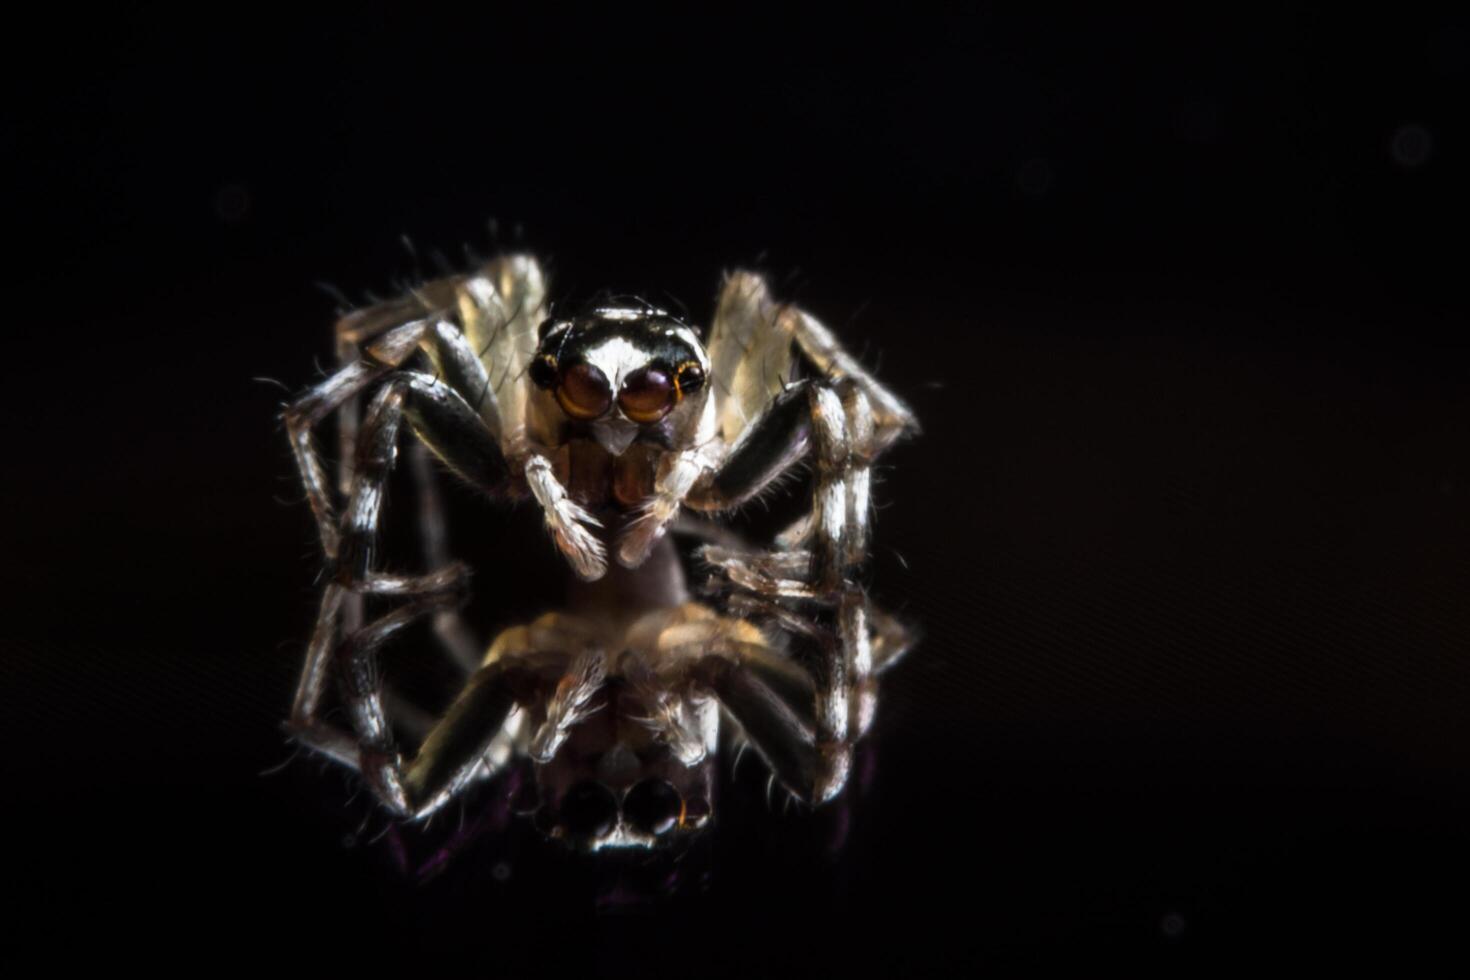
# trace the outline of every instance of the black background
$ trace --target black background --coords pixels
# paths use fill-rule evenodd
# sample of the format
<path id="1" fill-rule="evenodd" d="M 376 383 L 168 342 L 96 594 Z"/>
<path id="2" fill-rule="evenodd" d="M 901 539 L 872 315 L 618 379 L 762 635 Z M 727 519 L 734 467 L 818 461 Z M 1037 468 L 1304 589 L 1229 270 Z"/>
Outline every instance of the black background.
<path id="1" fill-rule="evenodd" d="M 5 957 L 270 968 L 474 970 L 477 975 L 953 971 L 1014 955 L 1186 959 L 1287 950 L 1310 960 L 1455 947 L 1465 925 L 1470 548 L 1465 280 L 1467 22 L 1408 13 L 1350 19 L 1338 10 L 1104 18 L 1041 13 L 774 17 L 394 13 L 283 15 L 239 7 L 201 17 L 82 18 L 11 36 L 6 122 L 10 261 L 3 646 L 10 919 Z M 609 287 L 675 297 L 705 321 L 722 270 L 752 264 L 835 328 L 920 414 L 925 434 L 891 452 L 880 488 L 873 591 L 923 629 L 924 643 L 890 676 L 844 848 L 830 849 L 840 818 L 767 808 L 761 773 L 741 765 L 708 848 L 688 861 L 680 894 L 608 901 L 623 872 L 572 863 L 518 832 L 484 835 L 444 874 L 422 885 L 393 873 L 381 824 L 341 774 L 292 755 L 279 730 L 312 616 L 319 559 L 276 413 L 286 395 L 321 376 L 336 302 L 315 284 L 382 296 L 462 247 L 533 249 L 549 261 L 561 297 Z M 491 625 L 535 613 L 548 549 L 527 510 L 504 520 L 506 547 L 464 531 Z"/>

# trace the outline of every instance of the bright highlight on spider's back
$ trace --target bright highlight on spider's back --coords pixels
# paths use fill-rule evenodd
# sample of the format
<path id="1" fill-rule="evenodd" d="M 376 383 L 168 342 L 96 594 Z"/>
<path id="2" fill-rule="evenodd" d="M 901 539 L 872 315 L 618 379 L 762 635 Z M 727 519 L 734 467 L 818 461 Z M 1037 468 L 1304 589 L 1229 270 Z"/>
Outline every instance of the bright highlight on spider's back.
<path id="1" fill-rule="evenodd" d="M 336 325 L 340 370 L 289 405 L 283 415 L 331 572 L 286 728 L 304 745 L 359 772 L 377 799 L 400 819 L 421 819 L 512 765 L 531 764 L 539 801 L 537 826 L 577 847 L 656 846 L 706 827 L 713 814 L 713 768 L 723 740 L 746 739 L 791 794 L 815 804 L 830 800 L 845 784 L 854 744 L 872 722 L 879 674 L 908 647 L 905 629 L 873 606 L 854 578 L 868 551 L 871 463 L 889 444 L 917 427 L 908 408 L 867 373 L 810 314 L 773 300 L 762 277 L 742 271 L 726 277 L 707 337 L 677 316 L 638 301 L 605 302 L 574 316 L 551 315 L 543 273 L 533 257 L 499 257 L 475 273 L 435 280 L 401 298 L 352 312 Z M 457 614 L 468 588 L 468 569 L 451 559 L 432 466 L 416 465 L 419 532 L 427 565 L 421 574 L 389 574 L 377 539 L 398 447 L 434 460 L 495 501 L 532 500 L 580 586 L 561 609 L 525 611 L 528 623 L 503 631 L 485 651 Z M 443 652 L 465 672 L 463 688 L 442 718 L 428 720 L 384 688 L 378 662 L 405 627 L 428 616 Z M 802 465 L 812 470 L 810 510 L 767 542 L 744 541 L 718 521 Z M 339 462 L 332 478 L 317 449 L 313 430 L 335 415 Z M 692 600 L 676 540 L 689 541 L 709 580 Z M 327 720 L 329 678 L 335 678 L 348 727 Z"/>

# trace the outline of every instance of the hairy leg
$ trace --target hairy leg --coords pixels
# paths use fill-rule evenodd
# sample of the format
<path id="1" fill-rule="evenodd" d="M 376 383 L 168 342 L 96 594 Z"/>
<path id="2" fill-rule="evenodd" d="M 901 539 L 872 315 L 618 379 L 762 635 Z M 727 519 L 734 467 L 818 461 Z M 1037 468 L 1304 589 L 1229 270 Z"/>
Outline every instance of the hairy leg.
<path id="1" fill-rule="evenodd" d="M 760 611 L 788 631 L 805 637 L 816 647 L 814 728 L 817 762 L 813 777 L 816 799 L 825 800 L 836 794 L 845 782 L 854 742 L 870 726 L 876 706 L 875 655 L 867 596 L 854 579 L 867 551 L 870 465 L 879 448 L 877 428 L 869 397 L 853 379 L 844 379 L 837 385 L 810 382 L 787 390 L 753 426 L 714 482 L 713 491 L 704 504 L 747 501 L 804 456 L 814 461 L 815 479 L 812 512 L 777 539 L 773 551 L 743 551 L 711 545 L 700 552 L 749 610 Z"/>
<path id="2" fill-rule="evenodd" d="M 351 734 L 318 718 L 315 705 L 306 705 L 288 721 L 288 729 L 305 745 L 359 771 L 377 798 L 398 817 L 417 819 L 427 817 L 474 780 L 483 777 L 493 745 L 515 704 L 534 699 L 534 681 L 513 658 L 488 664 L 472 675 L 445 715 L 431 730 L 412 758 L 406 759 L 398 748 L 388 720 L 377 663 L 378 650 L 395 634 L 446 601 L 442 596 L 432 596 L 402 605 L 345 638 L 334 651 L 313 682 L 318 689 L 327 666 L 338 674 L 343 701 L 353 725 Z"/>
<path id="3" fill-rule="evenodd" d="M 369 407 L 358 442 L 353 486 L 342 518 L 336 579 L 347 586 L 374 573 L 376 541 L 389 477 L 396 457 L 399 428 L 406 418 L 417 437 L 452 471 L 493 497 L 507 493 L 509 470 L 491 433 L 456 391 L 434 378 L 413 372 L 398 371 L 384 384 Z"/>
<path id="4" fill-rule="evenodd" d="M 553 472 L 551 462 L 540 455 L 532 455 L 525 461 L 525 476 L 531 491 L 543 510 L 546 525 L 557 545 L 581 579 L 591 581 L 601 578 L 606 572 L 606 549 L 602 542 L 587 527 L 601 527 L 601 522 L 572 500 Z"/>

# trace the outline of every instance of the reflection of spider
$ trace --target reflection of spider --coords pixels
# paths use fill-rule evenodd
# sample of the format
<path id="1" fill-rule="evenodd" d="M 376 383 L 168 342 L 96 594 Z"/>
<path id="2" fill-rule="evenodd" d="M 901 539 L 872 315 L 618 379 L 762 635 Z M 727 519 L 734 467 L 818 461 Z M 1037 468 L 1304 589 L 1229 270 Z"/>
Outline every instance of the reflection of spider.
<path id="1" fill-rule="evenodd" d="M 536 764 L 544 830 L 585 847 L 651 845 L 703 825 L 710 813 L 710 774 L 724 709 L 790 792 L 816 804 L 832 798 L 844 785 L 854 745 L 873 717 L 877 672 L 901 655 L 907 641 L 900 626 L 871 607 L 853 575 L 867 552 L 870 464 L 885 447 L 915 426 L 912 415 L 804 312 L 772 302 L 760 277 L 741 272 L 727 278 L 707 343 L 679 318 L 640 302 L 610 302 L 573 317 L 547 317 L 543 274 L 533 258 L 497 258 L 475 274 L 433 281 L 400 299 L 355 311 L 337 324 L 341 370 L 291 403 L 283 416 L 332 570 L 287 727 L 301 743 L 358 771 L 381 803 L 401 818 L 424 818 L 467 787 L 523 755 Z M 469 484 L 496 499 L 534 498 L 558 547 L 581 582 L 566 609 L 502 632 L 482 659 L 456 612 L 467 574 L 449 560 L 428 465 L 414 465 L 421 482 L 420 532 L 430 569 L 423 575 L 388 574 L 376 562 L 377 528 L 403 422 L 415 435 L 415 464 L 426 464 L 424 448 Z M 432 723 L 382 689 L 376 658 L 390 636 L 425 615 L 468 679 L 444 717 Z M 722 529 L 680 516 L 684 508 L 714 513 L 739 507 L 807 459 L 815 472 L 812 508 L 764 549 L 751 551 Z M 679 559 L 665 533 L 671 529 L 702 534 L 722 611 L 689 600 Z M 313 444 L 312 429 L 336 412 L 342 461 L 334 489 Z M 327 721 L 322 704 L 328 675 L 336 675 L 351 732 Z M 405 754 L 399 739 L 417 727 L 417 747 Z M 372 392 L 365 416 L 359 420 L 358 397 Z"/>

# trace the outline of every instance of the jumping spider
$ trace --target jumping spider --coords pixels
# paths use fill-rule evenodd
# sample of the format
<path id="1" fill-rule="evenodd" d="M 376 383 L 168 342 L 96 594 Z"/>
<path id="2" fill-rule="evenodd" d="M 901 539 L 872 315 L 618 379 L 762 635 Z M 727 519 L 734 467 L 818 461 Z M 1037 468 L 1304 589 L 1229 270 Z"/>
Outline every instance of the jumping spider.
<path id="1" fill-rule="evenodd" d="M 610 301 L 573 316 L 549 315 L 543 272 L 529 256 L 504 256 L 469 274 L 431 281 L 402 297 L 354 311 L 336 324 L 341 369 L 288 405 L 283 416 L 331 572 L 286 728 L 302 744 L 358 772 L 379 801 L 399 819 L 419 820 L 516 760 L 529 759 L 536 772 L 542 830 L 582 847 L 651 846 L 686 836 L 707 822 L 722 719 L 733 723 L 793 795 L 816 805 L 836 796 L 847 778 L 854 746 L 873 718 L 877 674 L 904 653 L 903 627 L 872 607 L 854 577 L 867 552 L 870 465 L 896 439 L 917 429 L 909 408 L 879 384 L 809 314 L 772 300 L 761 277 L 744 271 L 726 277 L 707 341 L 679 317 L 640 301 Z M 581 583 L 564 609 L 501 632 L 483 657 L 458 613 L 468 569 L 448 559 L 429 455 L 493 500 L 535 499 L 558 549 Z M 399 747 L 412 708 L 383 689 L 376 658 L 391 636 L 426 615 L 448 656 L 465 671 L 462 689 L 442 718 L 425 720 L 411 751 Z M 430 570 L 422 575 L 390 574 L 377 561 L 380 516 L 405 421 L 422 493 L 418 527 Z M 716 514 L 738 508 L 801 463 L 813 470 L 811 510 L 763 547 L 753 550 L 721 526 L 682 515 L 687 510 Z M 697 554 L 711 570 L 713 604 L 691 601 L 669 530 L 704 538 Z M 335 412 L 340 443 L 335 487 L 314 444 L 313 429 Z M 336 676 L 350 731 L 331 723 L 323 710 L 328 675 Z"/>

